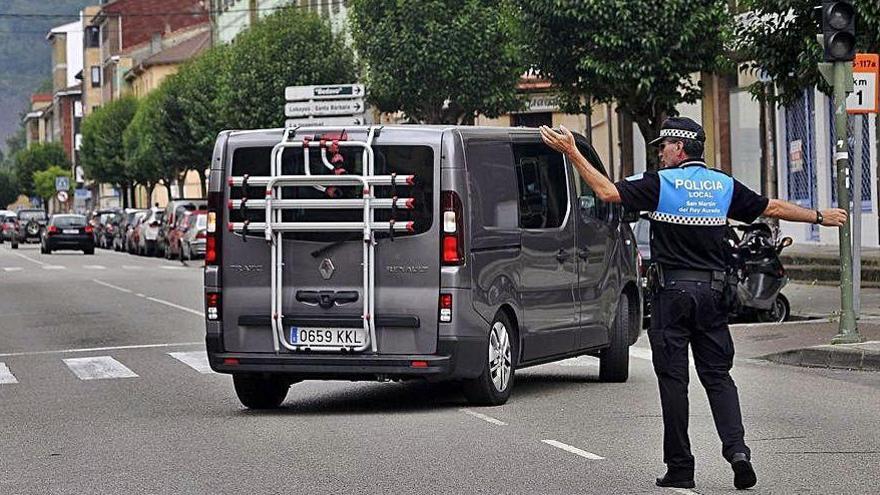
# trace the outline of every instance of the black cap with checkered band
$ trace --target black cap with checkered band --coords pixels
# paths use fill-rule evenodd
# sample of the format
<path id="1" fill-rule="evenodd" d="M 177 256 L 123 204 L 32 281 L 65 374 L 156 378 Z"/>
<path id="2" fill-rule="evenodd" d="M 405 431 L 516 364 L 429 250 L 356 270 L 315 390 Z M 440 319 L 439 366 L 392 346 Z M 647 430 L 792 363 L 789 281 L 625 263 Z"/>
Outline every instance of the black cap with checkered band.
<path id="1" fill-rule="evenodd" d="M 661 128 L 659 136 L 648 144 L 655 146 L 659 145 L 664 139 L 671 138 L 677 140 L 683 140 L 687 139 L 701 142 L 705 142 L 705 133 L 701 125 L 689 118 L 685 117 L 670 117 L 664 121 Z"/>

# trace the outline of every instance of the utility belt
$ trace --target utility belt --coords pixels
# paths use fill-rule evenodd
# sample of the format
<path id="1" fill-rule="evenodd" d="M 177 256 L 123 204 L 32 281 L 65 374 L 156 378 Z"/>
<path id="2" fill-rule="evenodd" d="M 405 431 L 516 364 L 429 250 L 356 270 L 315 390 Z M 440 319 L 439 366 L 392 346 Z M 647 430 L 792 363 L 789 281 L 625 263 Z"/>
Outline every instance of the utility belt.
<path id="1" fill-rule="evenodd" d="M 736 287 L 738 280 L 735 273 L 717 270 L 715 271 L 665 268 L 659 263 L 652 263 L 646 272 L 647 286 L 648 290 L 653 294 L 664 288 L 673 281 L 684 281 L 701 282 L 709 284 L 711 289 L 724 293 L 726 300 L 731 294 L 735 295 Z"/>

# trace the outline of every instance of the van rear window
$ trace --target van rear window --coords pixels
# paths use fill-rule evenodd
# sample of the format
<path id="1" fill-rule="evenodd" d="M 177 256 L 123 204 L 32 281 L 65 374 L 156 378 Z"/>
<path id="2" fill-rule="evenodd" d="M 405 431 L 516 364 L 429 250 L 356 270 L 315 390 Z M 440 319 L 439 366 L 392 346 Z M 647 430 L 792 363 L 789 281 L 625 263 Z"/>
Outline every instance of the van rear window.
<path id="1" fill-rule="evenodd" d="M 57 227 L 62 228 L 76 228 L 83 227 L 87 225 L 86 218 L 83 216 L 58 216 L 53 218 L 52 223 Z"/>
<path id="2" fill-rule="evenodd" d="M 396 232 L 395 236 L 418 235 L 431 229 L 434 187 L 434 152 L 429 146 L 374 146 L 375 175 L 387 175 L 392 173 L 417 176 L 414 186 L 396 185 L 396 195 L 401 198 L 415 198 L 414 210 L 398 209 L 394 215 L 395 222 L 414 221 L 414 233 Z M 268 176 L 272 147 L 237 148 L 233 153 L 231 176 Z M 281 218 L 286 222 L 321 222 L 362 221 L 363 215 L 362 210 L 318 209 L 293 209 L 284 211 Z M 334 241 L 359 238 L 359 232 L 292 232 L 284 235 L 286 239 L 325 241 Z M 286 175 L 305 175 L 303 150 L 288 148 L 282 154 L 282 173 Z M 349 175 L 360 175 L 363 169 L 362 150 L 355 148 L 341 148 L 343 159 L 340 165 Z M 312 187 L 285 187 L 282 192 L 285 199 L 328 199 L 328 193 Z M 230 222 L 240 222 L 247 219 L 253 222 L 263 222 L 266 214 L 261 210 L 250 209 L 245 211 L 236 210 L 230 211 Z M 321 163 L 319 152 L 313 149 L 310 153 L 310 173 L 314 175 L 334 173 Z M 362 197 L 361 186 L 337 188 L 342 198 L 353 199 Z M 253 199 L 263 199 L 265 188 L 249 186 L 246 197 Z M 391 219 L 391 209 L 376 209 L 375 214 L 376 221 L 387 221 Z M 391 186 L 376 187 L 376 197 L 389 198 L 393 195 Z M 233 187 L 230 193 L 230 199 L 240 199 L 243 195 L 242 187 Z M 376 233 L 379 238 L 388 237 L 386 232 Z M 263 235 L 255 231 L 253 235 Z"/>

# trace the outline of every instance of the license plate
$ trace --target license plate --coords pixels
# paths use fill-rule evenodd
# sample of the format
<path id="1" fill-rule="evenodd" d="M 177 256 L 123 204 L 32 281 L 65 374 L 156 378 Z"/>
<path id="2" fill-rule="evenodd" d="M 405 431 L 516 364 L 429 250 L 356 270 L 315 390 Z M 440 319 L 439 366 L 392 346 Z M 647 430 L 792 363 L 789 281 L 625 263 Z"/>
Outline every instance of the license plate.
<path id="1" fill-rule="evenodd" d="M 76 229 L 63 229 L 63 233 L 66 234 L 78 234 L 80 230 Z"/>
<path id="2" fill-rule="evenodd" d="M 360 328 L 325 328 L 303 327 L 291 327 L 289 332 L 290 342 L 292 345 L 316 347 L 358 347 L 364 345 L 366 338 L 364 329 Z"/>

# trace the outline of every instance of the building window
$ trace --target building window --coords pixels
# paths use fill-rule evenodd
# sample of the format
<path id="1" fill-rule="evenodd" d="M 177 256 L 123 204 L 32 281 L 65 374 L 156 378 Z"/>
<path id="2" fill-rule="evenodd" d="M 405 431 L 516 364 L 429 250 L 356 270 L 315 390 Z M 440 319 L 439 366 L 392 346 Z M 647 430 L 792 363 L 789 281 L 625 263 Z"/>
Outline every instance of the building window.
<path id="1" fill-rule="evenodd" d="M 91 66 L 90 70 L 91 72 L 91 87 L 95 88 L 101 86 L 101 70 L 100 66 Z"/>
<path id="2" fill-rule="evenodd" d="M 85 48 L 96 48 L 100 47 L 100 31 L 99 27 L 95 26 L 88 26 L 86 29 L 84 38 L 85 42 Z"/>

